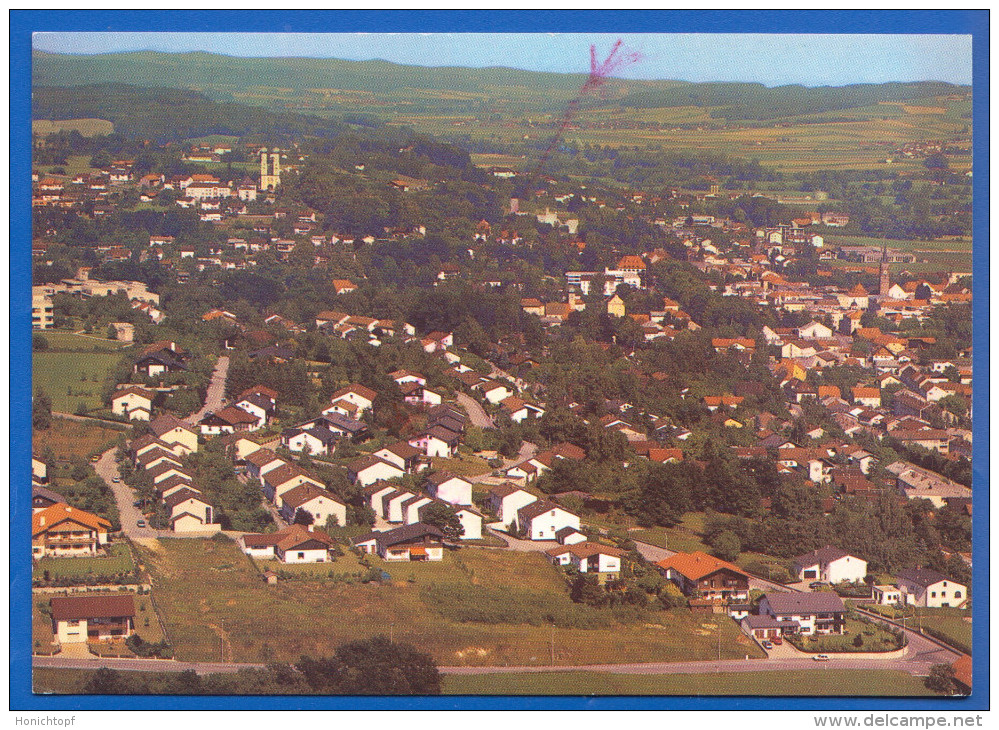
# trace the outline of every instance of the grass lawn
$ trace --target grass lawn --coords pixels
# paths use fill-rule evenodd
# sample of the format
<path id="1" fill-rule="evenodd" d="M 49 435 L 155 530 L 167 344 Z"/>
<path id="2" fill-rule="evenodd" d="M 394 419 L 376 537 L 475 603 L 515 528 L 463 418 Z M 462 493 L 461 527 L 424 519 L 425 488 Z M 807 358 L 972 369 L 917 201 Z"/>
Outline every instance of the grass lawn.
<path id="1" fill-rule="evenodd" d="M 116 542 L 110 548 L 108 556 L 98 557 L 76 557 L 56 558 L 48 557 L 40 559 L 33 567 L 32 578 L 36 580 L 44 578 L 46 571 L 51 579 L 64 577 L 84 577 L 91 574 L 96 575 L 110 575 L 131 572 L 134 568 L 134 564 L 128 544 L 124 542 Z"/>
<path id="2" fill-rule="evenodd" d="M 671 550 L 683 552 L 692 552 L 697 551 L 710 552 L 710 548 L 701 539 L 701 532 L 704 527 L 704 513 L 687 513 L 678 525 L 668 528 L 653 528 L 631 531 L 628 534 L 630 538 L 651 544 Z"/>
<path id="3" fill-rule="evenodd" d="M 88 457 L 92 454 L 105 450 L 116 442 L 121 431 L 90 421 L 76 421 L 54 417 L 51 422 L 51 428 L 43 430 L 33 430 L 33 448 L 40 449 L 51 446 L 57 461 L 66 462 L 73 456 Z"/>
<path id="4" fill-rule="evenodd" d="M 492 470 L 486 461 L 478 457 L 467 455 L 459 455 L 459 458 L 448 458 L 432 457 L 432 469 L 438 470 L 448 471 L 458 476 L 466 477 L 473 477 L 490 473 Z"/>
<path id="5" fill-rule="evenodd" d="M 48 330 L 43 332 L 37 332 L 48 342 L 49 346 L 46 352 L 61 351 L 84 352 L 116 352 L 131 346 L 130 344 L 95 335 L 77 334 L 67 331 Z"/>
<path id="6" fill-rule="evenodd" d="M 633 675 L 587 672 L 559 672 L 474 675 L 448 675 L 443 678 L 443 693 L 449 695 L 569 695 L 779 695 L 910 696 L 933 695 L 918 678 L 900 671 L 822 669 L 816 670 L 699 674 Z"/>
<path id="7" fill-rule="evenodd" d="M 800 643 L 794 643 L 798 648 L 806 652 L 814 653 L 837 652 L 866 652 L 889 651 L 896 649 L 895 639 L 887 630 L 877 624 L 864 622 L 848 617 L 846 621 L 845 635 L 826 635 L 806 637 L 800 637 Z M 858 635 L 863 636 L 863 645 L 859 648 L 853 644 Z"/>
<path id="8" fill-rule="evenodd" d="M 49 595 L 32 594 L 32 644 L 34 652 L 49 654 L 54 640 L 50 615 L 42 611 L 42 607 L 48 608 Z"/>
<path id="9" fill-rule="evenodd" d="M 32 385 L 35 390 L 40 388 L 51 397 L 53 411 L 74 413 L 81 403 L 88 409 L 98 408 L 102 405 L 101 392 L 110 372 L 120 359 L 120 355 L 106 352 L 57 351 L 33 352 L 32 365 Z"/>
<path id="10" fill-rule="evenodd" d="M 390 564 L 370 560 L 393 576 L 391 585 L 337 584 L 321 581 L 295 580 L 266 586 L 253 566 L 233 542 L 216 539 L 167 539 L 144 542 L 139 554 L 152 575 L 156 597 L 178 660 L 213 660 L 218 657 L 219 630 L 224 619 L 234 661 L 293 661 L 303 654 L 328 655 L 344 641 L 392 632 L 397 640 L 409 642 L 432 654 L 440 664 L 533 664 L 548 661 L 552 631 L 549 625 L 459 622 L 444 618 L 421 600 L 423 589 L 433 584 L 452 583 L 471 589 L 480 585 L 494 590 L 509 587 L 551 594 L 554 600 L 565 601 L 566 591 L 564 577 L 539 554 L 469 549 L 447 553 L 443 562 Z M 696 617 L 685 611 L 648 613 L 648 622 L 619 623 L 610 612 L 583 608 L 598 614 L 604 625 L 597 629 L 560 628 L 555 631 L 557 661 L 568 664 L 709 659 L 717 657 L 717 630 L 722 633 L 722 657 L 761 656 L 729 618 Z M 709 629 L 702 625 L 721 619 Z"/>

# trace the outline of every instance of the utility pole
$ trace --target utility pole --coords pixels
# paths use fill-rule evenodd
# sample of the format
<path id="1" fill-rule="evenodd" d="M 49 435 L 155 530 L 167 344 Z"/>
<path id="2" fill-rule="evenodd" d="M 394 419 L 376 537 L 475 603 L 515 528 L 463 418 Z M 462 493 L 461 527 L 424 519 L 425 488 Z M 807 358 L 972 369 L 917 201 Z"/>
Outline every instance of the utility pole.
<path id="1" fill-rule="evenodd" d="M 550 658 L 551 666 L 555 666 L 555 625 L 553 620 L 551 627 L 550 652 Z"/>

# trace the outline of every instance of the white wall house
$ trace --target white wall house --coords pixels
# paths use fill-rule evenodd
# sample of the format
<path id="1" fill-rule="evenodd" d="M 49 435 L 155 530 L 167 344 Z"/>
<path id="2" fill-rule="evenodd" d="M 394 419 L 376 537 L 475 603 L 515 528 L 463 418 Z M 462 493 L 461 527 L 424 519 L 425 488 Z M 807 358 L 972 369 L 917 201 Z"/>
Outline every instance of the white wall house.
<path id="1" fill-rule="evenodd" d="M 427 482 L 427 490 L 431 496 L 454 505 L 463 505 L 468 506 L 472 505 L 472 484 L 464 478 L 446 473 L 439 473 L 432 476 Z"/>
<path id="2" fill-rule="evenodd" d="M 580 526 L 579 517 L 551 502 L 536 500 L 518 511 L 516 520 L 517 524 L 517 531 L 530 540 L 555 540 L 557 532 L 568 526 L 578 530 Z"/>
<path id="3" fill-rule="evenodd" d="M 935 571 L 927 569 L 909 569 L 900 571 L 897 575 L 899 588 L 902 595 L 903 602 L 909 605 L 931 608 L 954 607 L 965 608 L 968 595 L 966 586 L 956 582 Z"/>
<path id="4" fill-rule="evenodd" d="M 793 565 L 795 574 L 799 581 L 810 580 L 819 580 L 831 583 L 838 583 L 843 581 L 858 582 L 863 581 L 867 574 L 867 562 L 840 549 L 829 545 L 819 549 L 794 558 Z"/>

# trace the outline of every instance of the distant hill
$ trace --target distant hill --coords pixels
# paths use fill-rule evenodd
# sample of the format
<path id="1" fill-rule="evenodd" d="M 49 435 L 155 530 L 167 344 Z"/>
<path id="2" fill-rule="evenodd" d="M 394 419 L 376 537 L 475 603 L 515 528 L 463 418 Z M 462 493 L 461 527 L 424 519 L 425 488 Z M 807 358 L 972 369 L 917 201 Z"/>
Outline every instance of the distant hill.
<path id="1" fill-rule="evenodd" d="M 256 134 L 275 139 L 293 135 L 333 136 L 351 128 L 343 122 L 300 114 L 272 112 L 262 108 L 230 103 L 218 103 L 197 92 L 170 88 L 142 88 L 121 84 L 95 84 L 82 86 L 35 88 L 33 94 L 33 118 L 40 120 L 65 120 L 89 117 L 105 119 L 112 123 L 115 131 L 127 137 L 145 138 L 160 142 L 177 141 L 208 135 L 244 136 Z"/>
<path id="2" fill-rule="evenodd" d="M 33 82 L 36 88 L 113 84 L 195 90 L 216 101 L 232 101 L 283 110 L 292 109 L 318 113 L 351 111 L 387 115 L 395 113 L 488 114 L 495 106 L 516 114 L 550 113 L 561 109 L 585 81 L 586 75 L 535 72 L 509 68 L 477 68 L 408 66 L 382 61 L 355 61 L 309 58 L 240 58 L 199 52 L 179 54 L 144 52 L 81 56 L 33 52 Z M 586 107 L 614 106 L 641 110 L 685 106 L 706 107 L 715 118 L 733 121 L 775 119 L 868 106 L 880 102 L 897 102 L 970 92 L 970 87 L 938 82 L 863 84 L 838 87 L 807 87 L 794 85 L 770 88 L 754 83 L 693 83 L 678 81 L 610 81 L 599 95 L 587 99 Z"/>

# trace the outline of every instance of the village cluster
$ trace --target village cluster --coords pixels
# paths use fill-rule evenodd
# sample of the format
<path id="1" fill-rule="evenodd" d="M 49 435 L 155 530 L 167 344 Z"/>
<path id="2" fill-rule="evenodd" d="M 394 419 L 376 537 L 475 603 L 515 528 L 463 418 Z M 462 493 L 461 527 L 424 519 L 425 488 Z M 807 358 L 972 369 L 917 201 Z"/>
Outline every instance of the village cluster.
<path id="1" fill-rule="evenodd" d="M 208 537 L 222 529 L 214 501 L 200 486 L 187 458 L 211 443 L 221 444 L 239 481 L 256 487 L 278 529 L 260 532 L 230 531 L 244 553 L 269 565 L 334 562 L 340 548 L 390 561 L 442 561 L 450 550 L 482 549 L 486 538 L 497 537 L 510 548 L 542 551 L 553 565 L 597 576 L 601 586 L 619 579 L 630 557 L 568 505 L 586 503 L 592 493 L 541 493 L 537 482 L 561 461 L 585 462 L 589 454 L 568 441 L 503 460 L 491 452 L 489 474 L 462 477 L 446 465 L 460 461 L 469 425 L 488 429 L 499 415 L 517 425 L 542 419 L 550 408 L 543 387 L 526 377 L 544 356 L 513 346 L 496 348 L 489 375 L 474 367 L 451 331 L 420 332 L 411 324 L 365 311 L 322 310 L 310 322 L 267 311 L 265 322 L 292 337 L 306 333 L 379 347 L 389 342 L 417 349 L 439 360 L 457 398 L 432 385 L 423 374 L 402 368 L 388 373 L 396 390 L 383 394 L 357 382 L 345 383 L 318 410 L 292 422 L 278 417 L 286 393 L 258 384 L 184 420 L 162 409 L 163 396 L 177 389 L 163 380 L 190 369 L 190 355 L 172 339 L 154 342 L 135 350 L 131 382 L 120 382 L 107 405 L 118 420 L 136 427 L 120 457 L 154 486 L 157 504 L 143 504 L 143 520 L 121 526 L 126 535 L 141 527 L 161 535 Z M 806 212 L 786 225 L 759 228 L 705 214 L 666 219 L 654 212 L 658 200 L 636 191 L 627 205 L 681 242 L 691 266 L 724 282 L 710 287 L 715 293 L 786 313 L 806 312 L 811 321 L 795 327 L 763 327 L 756 337 L 714 337 L 711 346 L 747 365 L 764 349 L 791 419 L 742 406 L 763 387 L 750 379 L 706 395 L 680 389 L 680 399 L 699 405 L 712 425 L 752 432 L 751 445 L 727 446 L 738 459 L 775 458 L 780 471 L 822 488 L 826 514 L 842 499 L 872 500 L 883 494 L 971 512 L 971 488 L 907 459 L 881 465 L 889 477 L 874 478 L 877 457 L 852 439 L 863 434 L 934 452 L 949 461 L 971 456 L 973 434 L 957 413 L 971 414 L 971 343 L 954 358 L 925 360 L 919 354 L 935 344 L 933 337 L 905 336 L 864 324 L 869 311 L 894 324 L 923 321 L 937 306 L 971 301 L 965 273 L 892 282 L 889 263 L 912 264 L 912 256 L 886 246 L 829 246 L 812 227 L 838 228 L 850 222 L 842 212 Z M 315 266 L 328 265 L 332 251 L 387 240 L 419 239 L 427 229 L 386 230 L 384 239 L 321 232 L 315 210 L 276 207 L 267 214 L 251 213 L 251 205 L 273 198 L 282 178 L 296 171 L 297 160 L 281 166 L 288 152 L 252 149 L 261 161 L 261 179 L 222 180 L 214 175 L 134 175 L 127 160 L 117 160 L 99 174 L 35 178 L 33 205 L 69 210 L 87 205 L 95 218 L 109 214 L 108 192 L 128 185 L 147 203 L 166 196 L 214 225 L 243 219 L 253 227 L 201 252 L 168 236 L 151 236 L 140 257 L 160 259 L 182 287 L 195 272 L 253 269 L 260 254 L 285 259 L 303 243 L 313 244 Z M 792 560 L 796 590 L 786 590 L 726 560 L 699 551 L 674 553 L 654 564 L 689 600 L 690 610 L 730 615 L 752 638 L 765 643 L 789 635 L 842 634 L 848 608 L 828 584 L 865 584 L 867 558 L 828 545 Z M 650 312 L 630 312 L 620 289 L 654 294 L 648 267 L 674 257 L 661 248 L 619 255 L 616 264 L 596 270 L 566 270 L 555 297 L 520 297 L 521 309 L 550 333 L 587 308 L 635 321 L 646 347 L 703 328 L 676 300 L 660 296 Z M 36 558 L 98 555 L 117 539 L 109 521 L 76 507 L 47 486 L 46 464 L 33 459 L 32 556 Z M 627 440 L 627 462 L 679 463 L 693 458 L 686 446 L 695 433 L 682 422 L 624 401 L 608 399 L 598 426 Z M 131 595 L 52 597 L 53 632 L 63 644 L 123 637 L 134 632 L 136 613 Z M 64 293 L 89 298 L 122 293 L 154 326 L 169 318 L 157 295 L 137 281 L 93 281 L 86 266 L 72 278 L 33 287 L 32 323 L 43 334 L 54 327 L 53 296 Z M 968 606 L 968 587 L 933 569 L 897 570 L 894 583 L 871 585 L 872 603 L 930 608 Z M 330 466 L 343 450 L 356 455 L 345 464 L 347 478 L 373 514 L 372 530 L 348 539 L 332 537 L 356 508 L 300 460 Z M 812 285 L 795 277 L 793 263 L 807 253 L 822 265 L 837 258 L 878 279 L 878 290 Z M 372 417 L 380 398 L 420 414 L 420 427 L 395 440 L 372 442 Z M 570 248 L 585 249 L 567 204 L 586 190 L 551 197 L 553 209 L 524 213 L 517 199 L 507 205 L 510 214 L 532 216 L 568 237 Z M 531 245 L 515 230 L 480 222 L 468 244 Z M 246 350 L 250 361 L 281 367 L 299 358 L 286 341 Z M 843 365 L 863 374 L 851 387 L 813 384 L 812 374 Z M 829 413 L 841 435 L 814 426 L 791 436 L 807 405 Z M 201 314 L 203 326 L 219 322 L 248 330 L 238 313 L 215 307 Z M 102 262 L 130 259 L 131 252 L 120 246 L 96 246 L 93 253 Z M 436 278 L 439 284 L 470 276 L 465 266 L 444 262 Z M 340 273 L 328 281 L 339 298 L 357 290 L 360 283 Z M 507 271 L 479 283 L 485 289 L 518 288 Z M 188 161 L 213 160 L 231 149 L 188 151 Z M 645 382 L 666 382 L 671 374 L 635 366 Z M 715 189 L 707 193 L 670 192 L 693 202 L 723 195 Z M 403 193 L 425 187 L 421 181 L 400 179 L 391 183 Z M 120 342 L 131 341 L 133 325 L 112 322 Z M 737 237 L 731 247 L 712 244 L 712 230 Z M 457 532 L 449 535 L 438 523 L 440 514 L 457 519 Z M 46 261 L 46 243 L 33 244 L 35 261 Z M 753 606 L 749 589 L 761 586 L 765 595 Z M 276 235 L 278 225 L 291 221 L 291 237 Z M 571 414 L 583 410 L 575 401 L 564 406 Z M 153 514 L 163 515 L 166 523 L 152 525 Z"/>

